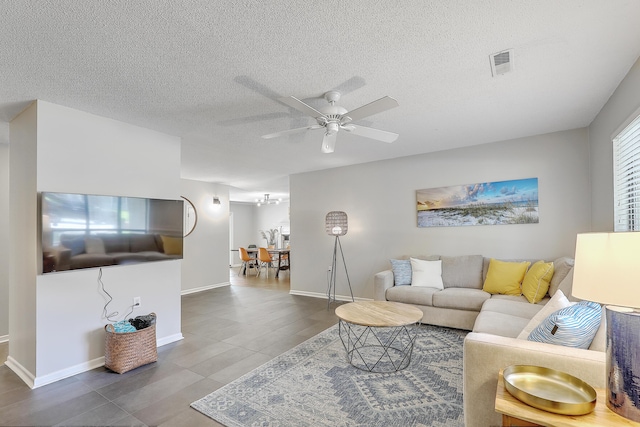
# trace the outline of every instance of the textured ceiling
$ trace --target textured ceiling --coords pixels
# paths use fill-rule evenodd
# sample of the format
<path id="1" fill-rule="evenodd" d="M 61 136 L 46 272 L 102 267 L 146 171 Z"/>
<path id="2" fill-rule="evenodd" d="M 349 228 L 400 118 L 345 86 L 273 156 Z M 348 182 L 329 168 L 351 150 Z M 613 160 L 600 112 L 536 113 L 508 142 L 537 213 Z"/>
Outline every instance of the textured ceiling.
<path id="1" fill-rule="evenodd" d="M 640 0 L 566 0 L 410 1 L 338 0 L 310 2 L 305 0 L 238 1 L 78 0 L 55 1 L 2 0 L 0 18 L 0 121 L 8 122 L 33 99 L 40 99 L 183 137 L 182 177 L 231 185 L 233 200 L 251 199 L 270 192 L 276 198 L 287 194 L 290 174 L 588 126 L 640 54 Z M 400 107 L 367 118 L 357 123 L 401 134 L 392 145 L 340 132 L 334 154 L 321 154 L 322 130 L 269 140 L 260 139 L 261 135 L 311 124 L 315 122 L 277 100 L 290 94 L 320 108 L 323 93 L 332 88 L 344 92 L 340 104 L 349 110 L 389 94 L 398 100 Z M 489 54 L 514 48 L 514 72 L 492 78 Z M 0 122 L 0 139 L 8 140 L 8 126 Z"/>

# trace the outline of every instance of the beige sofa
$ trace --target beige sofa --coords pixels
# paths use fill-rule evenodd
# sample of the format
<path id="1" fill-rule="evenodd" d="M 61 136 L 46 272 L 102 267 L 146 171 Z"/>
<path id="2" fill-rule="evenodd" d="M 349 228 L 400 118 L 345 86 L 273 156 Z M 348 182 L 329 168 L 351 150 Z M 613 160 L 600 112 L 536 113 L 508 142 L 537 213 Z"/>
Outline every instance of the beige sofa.
<path id="1" fill-rule="evenodd" d="M 178 259 L 182 258 L 182 241 L 181 236 L 171 236 L 156 234 L 115 234 L 101 233 L 86 236 L 68 233 L 60 236 L 60 245 L 47 249 L 44 254 L 45 258 L 50 255 L 52 263 L 48 271 L 60 271 L 144 262 Z"/>
<path id="2" fill-rule="evenodd" d="M 494 404 L 499 370 L 513 364 L 531 364 L 561 370 L 584 380 L 595 387 L 602 388 L 605 382 L 604 324 L 600 329 L 590 348 L 586 350 L 528 341 L 516 338 L 529 322 L 559 289 L 569 298 L 571 294 L 573 260 L 565 257 L 554 260 L 555 271 L 548 294 L 543 300 L 536 304 L 531 304 L 522 296 L 491 295 L 481 289 L 488 270 L 489 258 L 477 256 L 445 257 L 431 256 L 422 259 L 441 259 L 444 290 L 406 286 L 394 286 L 393 272 L 389 270 L 378 273 L 374 279 L 375 299 L 402 302 L 415 305 L 423 311 L 422 323 L 471 330 L 465 339 L 463 360 L 464 416 L 466 427 L 485 427 L 501 425 L 501 416 L 494 411 Z"/>

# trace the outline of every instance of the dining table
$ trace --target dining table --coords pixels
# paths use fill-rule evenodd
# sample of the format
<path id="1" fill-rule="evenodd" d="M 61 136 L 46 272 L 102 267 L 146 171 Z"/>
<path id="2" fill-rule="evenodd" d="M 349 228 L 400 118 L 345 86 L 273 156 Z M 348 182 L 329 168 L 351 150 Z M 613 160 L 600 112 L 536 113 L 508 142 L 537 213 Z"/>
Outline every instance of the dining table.
<path id="1" fill-rule="evenodd" d="M 278 249 L 274 248 L 266 248 L 269 254 L 273 255 L 277 254 L 278 256 L 276 274 L 275 278 L 279 277 L 279 272 L 282 270 L 288 270 L 290 267 L 290 249 L 286 248 L 282 248 Z M 259 248 L 245 248 L 250 257 L 257 259 Z M 244 264 L 243 270 L 240 272 L 244 275 L 246 275 L 246 264 Z M 239 252 L 239 249 L 231 249 L 232 252 Z"/>

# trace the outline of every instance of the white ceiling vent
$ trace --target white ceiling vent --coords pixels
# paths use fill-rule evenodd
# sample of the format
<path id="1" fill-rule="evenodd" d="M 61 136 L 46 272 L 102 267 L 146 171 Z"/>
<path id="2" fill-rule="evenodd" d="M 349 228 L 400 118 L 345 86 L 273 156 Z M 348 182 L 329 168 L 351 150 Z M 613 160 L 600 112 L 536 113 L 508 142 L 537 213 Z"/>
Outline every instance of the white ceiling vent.
<path id="1" fill-rule="evenodd" d="M 509 49 L 497 53 L 491 54 L 490 58 L 492 74 L 495 77 L 512 71 L 514 67 L 513 58 L 513 49 Z"/>

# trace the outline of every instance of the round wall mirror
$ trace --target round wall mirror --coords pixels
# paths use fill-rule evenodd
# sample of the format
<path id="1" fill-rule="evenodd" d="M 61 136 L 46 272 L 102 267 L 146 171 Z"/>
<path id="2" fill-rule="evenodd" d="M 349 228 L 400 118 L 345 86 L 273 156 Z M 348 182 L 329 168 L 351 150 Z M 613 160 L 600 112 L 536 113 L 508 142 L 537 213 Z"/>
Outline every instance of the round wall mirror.
<path id="1" fill-rule="evenodd" d="M 184 220 L 183 236 L 185 237 L 191 234 L 195 228 L 197 223 L 197 212 L 195 207 L 191 201 L 187 197 L 181 196 L 185 201 L 183 205 L 184 205 L 184 212 L 183 216 Z"/>

